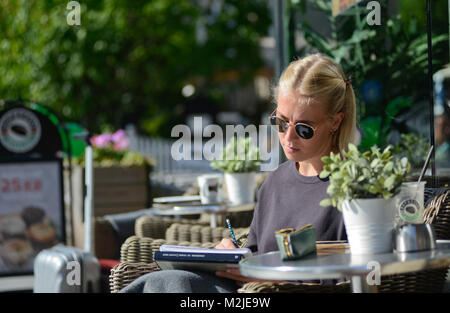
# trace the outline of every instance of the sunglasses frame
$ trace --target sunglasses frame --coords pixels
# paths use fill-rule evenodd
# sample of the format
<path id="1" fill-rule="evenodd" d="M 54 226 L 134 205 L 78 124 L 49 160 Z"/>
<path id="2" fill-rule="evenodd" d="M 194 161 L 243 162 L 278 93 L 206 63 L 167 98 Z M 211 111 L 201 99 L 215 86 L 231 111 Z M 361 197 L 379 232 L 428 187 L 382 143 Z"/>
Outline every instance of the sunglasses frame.
<path id="1" fill-rule="evenodd" d="M 277 117 L 276 114 L 276 109 L 270 114 L 269 119 L 270 121 L 274 118 L 278 119 L 282 121 L 288 125 L 286 128 L 286 129 L 292 125 L 294 125 L 294 128 L 296 127 L 295 126 L 300 125 L 308 127 L 312 129 L 313 131 L 313 135 L 309 138 L 304 138 L 301 136 L 299 134 L 296 129 L 295 130 L 296 134 L 301 138 L 307 140 L 312 139 L 316 131 L 317 127 L 314 127 L 305 123 L 303 123 L 299 122 L 294 124 L 289 121 L 290 122 L 287 122 L 282 119 Z M 283 133 L 286 131 L 282 132 Z M 280 130 L 279 131 L 280 133 Z"/>

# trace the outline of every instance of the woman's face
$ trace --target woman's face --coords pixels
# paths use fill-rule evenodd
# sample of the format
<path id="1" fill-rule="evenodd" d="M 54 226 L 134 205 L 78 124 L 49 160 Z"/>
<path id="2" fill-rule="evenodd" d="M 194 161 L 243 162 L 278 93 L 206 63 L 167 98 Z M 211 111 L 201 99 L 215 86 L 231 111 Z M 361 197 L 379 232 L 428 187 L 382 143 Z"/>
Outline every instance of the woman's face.
<path id="1" fill-rule="evenodd" d="M 285 133 L 279 132 L 280 142 L 287 158 L 292 161 L 300 162 L 324 156 L 330 153 L 332 145 L 332 131 L 337 129 L 342 118 L 338 115 L 333 119 L 329 119 L 321 105 L 317 103 L 312 103 L 308 104 L 303 102 L 298 101 L 297 97 L 290 93 L 280 93 L 278 97 L 277 116 L 290 124 Z M 315 129 L 313 137 L 309 139 L 304 139 L 298 136 L 293 126 L 299 122 L 312 126 Z"/>

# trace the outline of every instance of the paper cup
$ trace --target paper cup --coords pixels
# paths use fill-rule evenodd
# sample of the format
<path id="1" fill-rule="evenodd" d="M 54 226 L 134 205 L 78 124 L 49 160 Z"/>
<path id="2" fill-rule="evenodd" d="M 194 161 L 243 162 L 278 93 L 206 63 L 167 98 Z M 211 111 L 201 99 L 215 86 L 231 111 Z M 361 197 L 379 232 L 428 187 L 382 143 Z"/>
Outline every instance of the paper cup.
<path id="1" fill-rule="evenodd" d="M 217 174 L 209 174 L 207 175 L 202 175 L 197 178 L 199 187 L 201 204 L 205 204 L 218 203 L 222 201 L 222 195 L 223 175 Z"/>
<path id="2" fill-rule="evenodd" d="M 401 185 L 401 190 L 398 196 L 397 213 L 397 222 L 403 223 L 407 223 L 418 224 L 423 223 L 424 199 L 424 191 L 426 182 L 406 182 Z"/>

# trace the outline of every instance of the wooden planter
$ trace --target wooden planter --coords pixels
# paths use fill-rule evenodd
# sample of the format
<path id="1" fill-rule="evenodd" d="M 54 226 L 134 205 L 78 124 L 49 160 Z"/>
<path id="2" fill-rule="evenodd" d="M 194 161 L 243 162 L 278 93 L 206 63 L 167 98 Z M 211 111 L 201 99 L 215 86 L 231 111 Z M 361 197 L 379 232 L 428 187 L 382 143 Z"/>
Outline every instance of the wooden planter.
<path id="1" fill-rule="evenodd" d="M 93 233 L 94 241 L 93 246 L 95 251 L 95 234 L 96 230 L 95 223 L 96 218 L 112 214 L 125 213 L 148 208 L 151 202 L 150 192 L 149 171 L 149 167 L 140 167 L 136 166 L 128 167 L 115 166 L 113 167 L 94 167 L 94 174 L 93 206 L 92 210 L 93 218 Z M 69 174 L 67 170 L 65 176 L 66 204 L 69 208 L 67 214 L 71 217 L 74 230 L 73 237 L 70 241 L 77 247 L 84 248 L 84 236 L 85 232 L 84 221 L 84 199 L 85 195 L 84 182 L 84 168 L 76 165 L 72 170 L 72 202 L 70 206 L 69 180 L 68 182 Z"/>

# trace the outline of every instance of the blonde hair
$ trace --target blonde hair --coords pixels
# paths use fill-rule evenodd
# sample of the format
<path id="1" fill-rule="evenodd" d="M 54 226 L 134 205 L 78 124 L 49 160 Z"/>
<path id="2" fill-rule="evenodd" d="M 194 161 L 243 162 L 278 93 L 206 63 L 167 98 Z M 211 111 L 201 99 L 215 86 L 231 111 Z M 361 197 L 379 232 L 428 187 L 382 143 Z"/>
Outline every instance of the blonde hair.
<path id="1" fill-rule="evenodd" d="M 324 105 L 324 111 L 331 117 L 340 112 L 344 112 L 344 117 L 337 131 L 333 133 L 332 144 L 341 151 L 348 150 L 348 143 L 354 143 L 356 139 L 356 108 L 354 92 L 349 80 L 345 75 L 339 65 L 327 57 L 317 53 L 292 62 L 284 71 L 280 77 L 278 85 L 273 92 L 276 99 L 278 96 L 279 92 L 291 93 L 299 97 L 299 101 L 305 102 L 310 105 L 314 105 L 318 103 Z"/>

